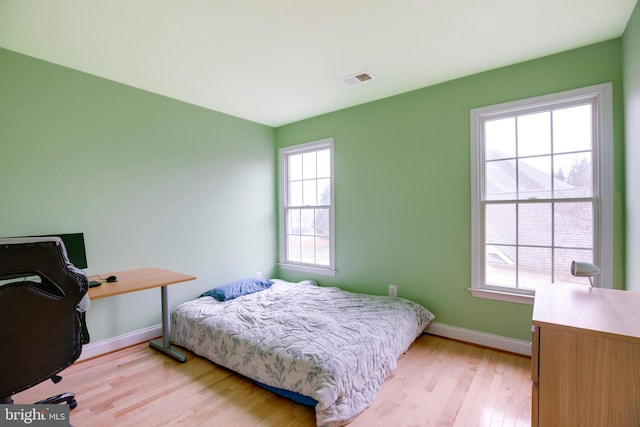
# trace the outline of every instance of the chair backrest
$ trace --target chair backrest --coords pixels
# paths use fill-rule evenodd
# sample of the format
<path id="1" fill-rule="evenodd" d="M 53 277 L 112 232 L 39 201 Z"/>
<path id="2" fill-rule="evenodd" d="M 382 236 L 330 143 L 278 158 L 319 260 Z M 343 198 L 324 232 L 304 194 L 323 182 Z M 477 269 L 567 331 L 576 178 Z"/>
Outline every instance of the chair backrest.
<path id="1" fill-rule="evenodd" d="M 42 238 L 20 238 L 0 239 L 0 340 L 3 348 L 0 352 L 0 397 L 10 396 L 52 377 L 78 359 L 82 350 L 79 314 L 76 307 L 88 290 L 87 275 L 69 262 L 62 240 L 56 237 Z"/>

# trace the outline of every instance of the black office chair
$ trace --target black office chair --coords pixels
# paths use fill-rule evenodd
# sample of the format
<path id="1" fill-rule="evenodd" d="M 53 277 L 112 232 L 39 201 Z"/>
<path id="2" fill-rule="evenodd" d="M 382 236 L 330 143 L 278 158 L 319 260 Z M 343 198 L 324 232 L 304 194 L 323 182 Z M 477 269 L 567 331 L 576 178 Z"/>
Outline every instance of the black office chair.
<path id="1" fill-rule="evenodd" d="M 56 383 L 62 378 L 56 375 L 79 358 L 82 348 L 80 312 L 76 309 L 88 290 L 87 274 L 70 264 L 62 239 L 55 237 L 41 238 L 20 238 L 0 239 L 0 339 L 3 349 L 0 353 L 0 404 L 13 404 L 13 395 L 48 379 Z M 67 403 L 72 410 L 77 405 L 74 393 L 63 393 L 35 403 Z"/>

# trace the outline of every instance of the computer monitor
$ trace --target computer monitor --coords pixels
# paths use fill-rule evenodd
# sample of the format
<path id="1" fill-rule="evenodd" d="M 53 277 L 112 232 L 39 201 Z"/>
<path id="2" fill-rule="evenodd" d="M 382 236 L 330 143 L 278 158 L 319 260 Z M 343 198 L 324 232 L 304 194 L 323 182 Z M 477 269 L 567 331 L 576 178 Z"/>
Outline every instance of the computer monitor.
<path id="1" fill-rule="evenodd" d="M 85 269 L 88 267 L 86 253 L 84 237 L 83 233 L 74 233 L 70 234 L 59 234 L 53 235 L 61 238 L 64 243 L 70 262 L 78 269 Z"/>
<path id="2" fill-rule="evenodd" d="M 84 237 L 83 233 L 54 234 L 49 234 L 26 236 L 22 237 L 60 237 L 63 242 L 70 262 L 78 269 L 85 269 L 88 267 L 86 253 Z"/>

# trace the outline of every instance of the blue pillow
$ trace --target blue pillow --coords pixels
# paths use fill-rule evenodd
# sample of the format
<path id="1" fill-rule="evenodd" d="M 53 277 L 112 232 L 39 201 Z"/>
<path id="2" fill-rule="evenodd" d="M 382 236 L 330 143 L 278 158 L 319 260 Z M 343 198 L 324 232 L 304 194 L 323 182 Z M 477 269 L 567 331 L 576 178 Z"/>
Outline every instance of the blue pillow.
<path id="1" fill-rule="evenodd" d="M 213 288 L 203 293 L 202 296 L 210 296 L 220 301 L 225 301 L 233 299 L 237 297 L 261 291 L 270 288 L 274 282 L 265 279 L 249 278 L 240 280 Z"/>

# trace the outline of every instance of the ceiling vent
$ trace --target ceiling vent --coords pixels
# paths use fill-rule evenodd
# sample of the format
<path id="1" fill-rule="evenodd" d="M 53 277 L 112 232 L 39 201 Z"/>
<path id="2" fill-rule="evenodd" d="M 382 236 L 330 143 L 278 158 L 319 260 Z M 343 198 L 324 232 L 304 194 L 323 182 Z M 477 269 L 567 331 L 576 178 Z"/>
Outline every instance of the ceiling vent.
<path id="1" fill-rule="evenodd" d="M 368 71 L 364 71 L 359 73 L 342 78 L 340 81 L 344 84 L 348 86 L 352 86 L 370 81 L 376 78 Z"/>

